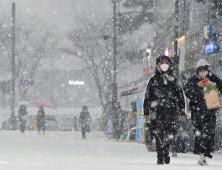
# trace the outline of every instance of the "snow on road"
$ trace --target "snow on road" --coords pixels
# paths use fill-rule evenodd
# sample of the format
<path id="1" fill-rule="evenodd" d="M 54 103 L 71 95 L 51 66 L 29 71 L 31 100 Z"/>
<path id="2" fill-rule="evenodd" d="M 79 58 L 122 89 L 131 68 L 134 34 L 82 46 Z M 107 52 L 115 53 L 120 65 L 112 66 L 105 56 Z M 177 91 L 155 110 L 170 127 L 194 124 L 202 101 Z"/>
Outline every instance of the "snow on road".
<path id="1" fill-rule="evenodd" d="M 24 135 L 17 131 L 0 131 L 0 170 L 62 170 L 137 170 L 145 170 L 149 169 L 156 170 L 201 170 L 205 169 L 214 170 L 222 170 L 222 154 L 215 154 L 213 159 L 208 161 L 210 165 L 203 167 L 198 165 L 197 162 L 198 156 L 191 153 L 183 154 L 179 153 L 177 158 L 171 158 L 171 163 L 168 165 L 156 165 L 156 152 L 148 152 L 143 144 L 139 144 L 136 142 L 124 142 L 106 139 L 102 132 L 92 132 L 88 134 L 87 139 L 82 139 L 79 131 L 75 132 L 52 132 L 46 131 L 46 135 L 40 135 L 35 131 L 26 131 Z"/>

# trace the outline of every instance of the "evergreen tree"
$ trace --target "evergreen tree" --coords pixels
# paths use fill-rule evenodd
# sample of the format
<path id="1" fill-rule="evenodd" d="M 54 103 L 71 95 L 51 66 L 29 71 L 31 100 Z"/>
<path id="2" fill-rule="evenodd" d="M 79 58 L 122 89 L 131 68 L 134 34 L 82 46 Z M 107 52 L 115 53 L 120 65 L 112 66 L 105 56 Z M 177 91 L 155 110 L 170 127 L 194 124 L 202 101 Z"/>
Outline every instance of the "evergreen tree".
<path id="1" fill-rule="evenodd" d="M 222 1 L 220 0 L 209 0 L 208 3 L 209 3 L 210 17 L 211 17 L 215 19 L 219 16 L 222 16 Z M 206 5 L 207 5 L 206 2 L 208 1 L 204 0 L 195 0 L 199 3 L 202 3 Z"/>
<path id="2" fill-rule="evenodd" d="M 150 25 L 153 21 L 153 14 L 151 11 L 151 10 L 153 7 L 153 0 L 124 0 L 123 5 L 123 7 L 129 9 L 133 9 L 133 11 L 123 13 L 119 13 L 117 19 L 118 17 L 119 25 L 118 30 L 120 34 L 132 33 L 133 31 L 137 30 L 145 23 L 150 23 Z"/>

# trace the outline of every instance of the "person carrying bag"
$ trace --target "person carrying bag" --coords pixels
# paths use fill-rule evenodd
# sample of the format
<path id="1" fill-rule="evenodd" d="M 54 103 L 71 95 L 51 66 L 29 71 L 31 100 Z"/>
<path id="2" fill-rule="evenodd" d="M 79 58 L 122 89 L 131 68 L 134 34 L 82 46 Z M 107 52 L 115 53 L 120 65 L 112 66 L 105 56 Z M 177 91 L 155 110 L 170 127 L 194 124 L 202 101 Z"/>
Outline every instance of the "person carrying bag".
<path id="1" fill-rule="evenodd" d="M 216 75 L 212 73 L 211 68 L 208 62 L 202 59 L 197 63 L 195 75 L 189 78 L 185 86 L 185 91 L 186 97 L 190 99 L 189 106 L 191 113 L 191 117 L 194 129 L 195 141 L 194 150 L 194 154 L 200 155 L 198 162 L 199 165 L 208 165 L 206 158 L 212 158 L 214 150 L 215 131 L 216 125 L 216 114 L 221 104 L 219 97 L 219 91 L 222 95 L 222 82 Z"/>

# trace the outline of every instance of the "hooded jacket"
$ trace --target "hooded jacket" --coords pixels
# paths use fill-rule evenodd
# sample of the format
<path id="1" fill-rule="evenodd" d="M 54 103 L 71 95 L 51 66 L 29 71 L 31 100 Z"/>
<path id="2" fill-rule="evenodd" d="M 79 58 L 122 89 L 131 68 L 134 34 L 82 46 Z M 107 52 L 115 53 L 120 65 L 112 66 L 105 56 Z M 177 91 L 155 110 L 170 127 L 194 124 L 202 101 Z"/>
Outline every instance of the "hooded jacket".
<path id="1" fill-rule="evenodd" d="M 197 122 L 207 121 L 213 117 L 213 119 L 214 119 L 216 111 L 218 110 L 218 108 L 209 110 L 207 109 L 207 105 L 204 96 L 203 91 L 203 87 L 199 87 L 198 84 L 202 79 L 203 78 L 199 76 L 198 68 L 202 66 L 208 66 L 208 75 L 205 77 L 208 78 L 211 83 L 211 84 L 215 84 L 219 92 L 222 93 L 222 82 L 216 75 L 212 73 L 210 65 L 206 60 L 201 59 L 197 64 L 196 66 L 195 75 L 189 79 L 188 80 L 185 86 L 185 88 L 184 90 L 187 97 L 188 98 L 190 99 L 189 106 L 189 107 L 191 111 L 191 118 L 193 121 L 194 125 L 197 124 L 199 123 Z"/>
<path id="2" fill-rule="evenodd" d="M 147 84 L 147 86 L 145 92 L 143 104 L 143 109 L 144 115 L 150 115 L 152 127 L 159 123 L 157 122 L 161 122 L 165 125 L 170 124 L 177 122 L 179 114 L 181 116 L 185 115 L 185 102 L 183 90 L 181 85 L 179 81 L 176 77 L 173 76 L 171 68 L 172 68 L 172 64 L 170 58 L 166 56 L 162 56 L 157 58 L 156 63 L 156 69 L 155 73 L 150 79 Z M 163 60 L 167 60 L 167 61 L 169 65 L 169 69 L 165 72 L 163 72 L 160 68 L 160 64 Z"/>

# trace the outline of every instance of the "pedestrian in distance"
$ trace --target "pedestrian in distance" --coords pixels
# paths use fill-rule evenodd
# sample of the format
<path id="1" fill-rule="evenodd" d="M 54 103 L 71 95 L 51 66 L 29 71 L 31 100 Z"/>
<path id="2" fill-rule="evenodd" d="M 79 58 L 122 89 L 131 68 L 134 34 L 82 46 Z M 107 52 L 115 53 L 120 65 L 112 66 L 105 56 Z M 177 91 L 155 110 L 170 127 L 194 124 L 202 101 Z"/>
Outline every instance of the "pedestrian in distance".
<path id="1" fill-rule="evenodd" d="M 26 109 L 26 106 L 25 105 L 21 105 L 19 110 L 18 115 L 20 123 L 20 129 L 21 133 L 25 133 L 24 132 L 26 128 L 26 117 L 28 113 Z"/>
<path id="2" fill-rule="evenodd" d="M 146 89 L 143 103 L 143 107 L 144 117 L 147 121 L 150 116 L 150 124 L 149 126 L 151 141 L 154 137 L 156 141 L 157 159 L 157 164 L 161 165 L 165 163 L 166 164 L 170 164 L 170 159 L 169 152 L 170 144 L 174 138 L 175 135 L 177 135 L 177 130 L 179 125 L 179 121 L 185 117 L 185 100 L 182 86 L 177 78 L 173 76 L 172 71 L 172 66 L 170 58 L 166 56 L 161 56 L 156 59 L 156 70 L 154 75 L 149 79 Z"/>
<path id="3" fill-rule="evenodd" d="M 115 120 L 116 122 L 116 132 L 117 130 L 116 134 L 117 132 L 116 137 L 117 142 L 120 138 L 121 136 L 121 135 L 123 132 L 123 118 L 124 120 L 123 112 L 122 112 L 120 104 L 118 104 L 117 108 L 117 112 Z"/>
<path id="4" fill-rule="evenodd" d="M 137 117 L 136 102 L 131 102 L 131 109 L 129 113 L 128 112 L 128 116 L 126 120 L 124 121 L 128 122 L 129 126 L 130 124 L 130 129 L 136 126 Z"/>
<path id="5" fill-rule="evenodd" d="M 43 133 L 44 135 L 45 133 L 45 112 L 42 105 L 41 107 L 40 105 L 37 115 L 37 128 L 39 132 L 39 135 L 42 129 Z"/>
<path id="6" fill-rule="evenodd" d="M 88 107 L 84 105 L 82 108 L 82 112 L 80 113 L 79 122 L 79 123 L 81 127 L 82 138 L 85 139 L 86 139 L 86 132 L 90 133 L 88 132 L 90 132 L 90 127 L 91 119 L 90 115 L 88 111 Z"/>
<path id="7" fill-rule="evenodd" d="M 213 74 L 209 63 L 202 59 L 198 61 L 196 66 L 195 75 L 189 78 L 185 86 L 185 92 L 186 96 L 190 99 L 189 106 L 191 113 L 191 117 L 193 125 L 195 138 L 194 153 L 200 155 L 198 162 L 198 164 L 203 165 L 208 165 L 206 158 L 213 158 L 214 144 L 215 133 L 216 123 L 216 113 L 218 110 L 218 108 L 208 109 L 206 101 L 203 90 L 210 86 L 215 85 L 220 93 L 222 93 L 222 81 L 214 74 Z"/>

